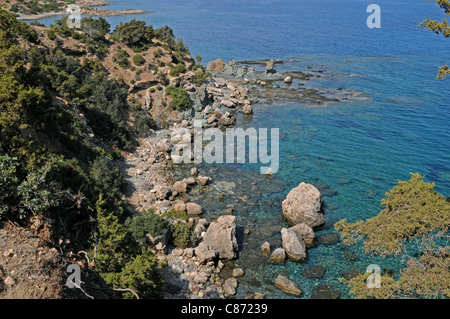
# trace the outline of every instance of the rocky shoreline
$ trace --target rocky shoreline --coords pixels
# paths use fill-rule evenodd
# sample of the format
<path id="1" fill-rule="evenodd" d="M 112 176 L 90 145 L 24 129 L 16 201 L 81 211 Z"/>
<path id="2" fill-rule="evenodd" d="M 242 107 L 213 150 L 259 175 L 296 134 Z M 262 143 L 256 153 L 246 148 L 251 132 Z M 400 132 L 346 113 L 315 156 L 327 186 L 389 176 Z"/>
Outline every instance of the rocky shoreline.
<path id="1" fill-rule="evenodd" d="M 233 125 L 239 112 L 249 117 L 254 112 L 252 106 L 259 101 L 251 93 L 249 86 L 265 87 L 270 82 L 280 81 L 288 85 L 294 81 L 308 81 L 313 75 L 299 72 L 293 73 L 275 72 L 273 60 L 265 61 L 266 71 L 257 71 L 247 66 L 239 66 L 232 60 L 226 65 L 221 59 L 208 63 L 207 69 L 212 75 L 210 81 L 200 86 L 194 85 L 192 72 L 170 79 L 171 85 L 184 87 L 188 93 L 193 109 L 178 113 L 169 124 L 147 137 L 140 140 L 140 145 L 134 153 L 123 153 L 124 160 L 115 163 L 124 173 L 129 184 L 128 199 L 137 212 L 152 208 L 159 216 L 173 210 L 186 212 L 189 218 L 183 221 L 194 230 L 196 237 L 195 246 L 182 249 L 169 246 L 167 235 L 160 238 L 153 242 L 154 249 L 158 252 L 159 259 L 166 261 L 167 265 L 163 270 L 163 277 L 166 283 L 165 298 L 223 298 L 235 296 L 241 275 L 245 277 L 245 271 L 235 266 L 234 261 L 238 256 L 239 246 L 237 237 L 250 233 L 250 229 L 239 230 L 237 226 L 233 208 L 226 209 L 216 219 L 208 220 L 204 217 L 205 209 L 190 199 L 192 193 L 200 193 L 207 188 L 223 189 L 223 185 L 207 176 L 203 175 L 196 166 L 184 164 L 178 165 L 179 159 L 172 153 L 176 148 L 178 143 L 193 139 L 193 120 L 201 120 L 204 128 L 211 127 L 225 128 Z M 300 183 L 298 187 L 292 190 L 283 202 L 283 215 L 293 226 L 286 228 L 277 228 L 281 235 L 281 247 L 271 247 L 268 242 L 261 243 L 261 255 L 266 256 L 272 263 L 284 264 L 286 257 L 297 262 L 304 262 L 307 257 L 307 249 L 315 245 L 316 239 L 314 229 L 324 224 L 323 208 L 320 191 L 311 184 Z M 272 284 L 288 294 L 300 295 L 301 293 L 287 277 L 280 277 Z M 263 291 L 254 291 L 248 298 L 266 298 Z M 149 101 L 149 112 L 154 114 L 157 102 Z"/>
<path id="2" fill-rule="evenodd" d="M 111 4 L 111 2 L 103 0 L 79 0 L 75 2 L 81 9 L 81 15 L 100 16 L 118 16 L 125 15 L 146 14 L 151 13 L 150 11 L 137 9 L 111 10 L 102 8 L 91 8 L 97 6 L 106 6 Z M 31 15 L 31 14 L 18 13 L 18 19 L 25 20 L 38 20 L 46 18 L 51 16 L 58 15 L 65 15 L 69 14 L 65 9 L 57 12 L 53 11 L 36 14 Z M 14 1 L 10 1 L 10 6 L 16 2 Z"/>

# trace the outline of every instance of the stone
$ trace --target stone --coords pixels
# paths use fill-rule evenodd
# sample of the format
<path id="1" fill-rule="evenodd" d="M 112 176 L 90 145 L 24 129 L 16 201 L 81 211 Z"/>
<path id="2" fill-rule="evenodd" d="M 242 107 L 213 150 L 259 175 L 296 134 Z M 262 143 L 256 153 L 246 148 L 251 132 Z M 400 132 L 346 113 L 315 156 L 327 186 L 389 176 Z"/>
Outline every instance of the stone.
<path id="1" fill-rule="evenodd" d="M 282 248 L 278 248 L 274 250 L 270 256 L 270 261 L 274 263 L 284 263 L 286 258 L 286 254 L 284 249 Z"/>
<path id="2" fill-rule="evenodd" d="M 290 259 L 294 261 L 306 261 L 306 249 L 305 245 L 302 240 L 298 238 L 294 231 L 290 230 L 286 228 L 281 229 L 282 239 L 282 244 L 283 248 Z"/>
<path id="3" fill-rule="evenodd" d="M 355 269 L 351 269 L 347 271 L 341 270 L 341 274 L 342 276 L 345 280 L 349 280 L 358 276 L 362 273 Z"/>
<path id="4" fill-rule="evenodd" d="M 211 178 L 206 176 L 199 176 L 201 175 L 197 176 L 197 180 L 196 178 L 198 184 L 204 186 L 208 184 L 211 180 Z"/>
<path id="5" fill-rule="evenodd" d="M 318 243 L 323 245 L 328 246 L 334 245 L 340 242 L 340 238 L 338 234 L 332 232 L 330 233 L 323 234 L 317 237 L 317 241 Z"/>
<path id="6" fill-rule="evenodd" d="M 236 236 L 236 217 L 231 215 L 222 215 L 215 221 L 211 223 L 203 237 L 203 240 L 196 249 L 196 255 L 199 248 L 200 248 L 201 253 L 208 256 L 217 255 L 221 259 L 235 259 L 238 247 Z M 206 253 L 209 249 L 212 253 Z"/>
<path id="7" fill-rule="evenodd" d="M 234 212 L 234 208 L 228 208 L 226 209 L 225 210 L 225 214 L 230 215 L 232 215 Z"/>
<path id="8" fill-rule="evenodd" d="M 218 87 L 222 87 L 226 86 L 226 81 L 222 78 L 214 78 L 215 85 L 216 83 Z M 222 62 L 223 64 L 223 59 Z"/>
<path id="9" fill-rule="evenodd" d="M 183 181 L 178 181 L 174 183 L 172 187 L 172 191 L 173 195 L 175 195 L 185 193 L 187 192 L 187 183 Z"/>
<path id="10" fill-rule="evenodd" d="M 275 286 L 280 289 L 286 293 L 290 294 L 297 295 L 297 296 L 302 294 L 302 292 L 299 288 L 297 284 L 286 277 L 286 276 L 279 274 L 275 281 Z"/>
<path id="11" fill-rule="evenodd" d="M 167 185 L 165 184 L 159 184 L 155 186 L 150 192 L 155 194 L 155 195 L 158 200 L 162 200 L 166 199 L 170 196 L 171 192 L 171 191 Z"/>
<path id="12" fill-rule="evenodd" d="M 155 147 L 158 152 L 169 153 L 172 147 L 172 145 L 168 139 L 162 139 L 156 143 Z"/>
<path id="13" fill-rule="evenodd" d="M 237 288 L 238 284 L 238 282 L 236 278 L 231 277 L 227 279 L 226 279 L 224 283 L 224 284 L 228 284 L 232 286 L 233 288 Z"/>
<path id="14" fill-rule="evenodd" d="M 233 268 L 232 275 L 232 276 L 236 278 L 241 277 L 245 274 L 242 268 L 235 268 L 234 270 Z"/>
<path id="15" fill-rule="evenodd" d="M 228 126 L 234 123 L 235 119 L 234 116 L 233 118 L 229 112 L 224 112 L 226 113 L 222 114 L 218 121 L 219 124 L 224 126 Z"/>
<path id="16" fill-rule="evenodd" d="M 284 82 L 287 83 L 292 83 L 292 77 L 288 76 L 284 78 Z"/>
<path id="17" fill-rule="evenodd" d="M 190 178 L 184 178 L 183 181 L 184 182 L 189 186 L 191 186 L 195 185 L 196 182 L 194 178 L 192 177 L 188 177 Z"/>
<path id="18" fill-rule="evenodd" d="M 276 72 L 274 68 L 274 62 L 276 62 L 272 59 L 271 59 L 266 62 L 266 73 L 274 73 Z"/>
<path id="19" fill-rule="evenodd" d="M 338 299 L 340 296 L 340 292 L 333 290 L 329 285 L 319 284 L 310 295 L 310 299 Z"/>
<path id="20" fill-rule="evenodd" d="M 213 114 L 209 116 L 207 120 L 207 123 L 210 124 L 211 124 L 217 121 L 217 116 L 214 114 Z"/>
<path id="21" fill-rule="evenodd" d="M 266 241 L 266 242 L 261 245 L 261 254 L 265 256 L 270 256 L 271 251 L 271 247 L 269 242 Z"/>
<path id="22" fill-rule="evenodd" d="M 208 224 L 207 220 L 203 218 L 201 219 L 199 219 L 199 220 L 196 226 L 195 225 L 194 231 L 197 235 L 199 238 L 203 232 L 206 232 Z"/>
<path id="23" fill-rule="evenodd" d="M 216 259 L 217 255 L 217 253 L 202 242 L 194 249 L 196 257 L 197 255 L 198 261 L 201 265 L 202 264 L 212 260 Z"/>
<path id="24" fill-rule="evenodd" d="M 295 225 L 303 222 L 311 227 L 316 227 L 324 224 L 324 218 L 322 208 L 322 202 L 321 195 L 318 189 L 312 185 L 302 182 L 295 188 L 290 191 L 286 198 L 282 203 L 283 216 L 290 222 Z"/>
<path id="25" fill-rule="evenodd" d="M 260 292 L 255 292 L 254 297 L 254 299 L 266 299 L 266 298 L 265 294 L 264 294 Z"/>
<path id="26" fill-rule="evenodd" d="M 252 108 L 249 104 L 245 104 L 243 107 L 243 113 L 246 114 L 252 114 L 253 112 Z"/>
<path id="27" fill-rule="evenodd" d="M 186 211 L 186 204 L 182 201 L 178 201 L 180 202 L 175 203 L 173 207 L 174 210 L 179 211 Z"/>
<path id="28" fill-rule="evenodd" d="M 237 105 L 234 102 L 226 99 L 222 99 L 220 102 L 220 104 L 228 108 L 233 108 Z"/>
<path id="29" fill-rule="evenodd" d="M 191 167 L 190 174 L 191 176 L 195 176 L 199 174 L 199 172 L 198 168 L 194 167 L 192 169 Z"/>
<path id="30" fill-rule="evenodd" d="M 303 240 L 306 246 L 310 247 L 314 246 L 315 242 L 316 235 L 312 228 L 308 225 L 304 223 L 300 223 L 288 229 L 294 231 L 298 238 Z"/>
<path id="31" fill-rule="evenodd" d="M 227 283 L 225 283 L 222 287 L 223 290 L 226 295 L 231 296 L 235 295 L 236 293 L 236 291 L 234 287 Z"/>
<path id="32" fill-rule="evenodd" d="M 10 276 L 7 276 L 4 280 L 4 284 L 8 286 L 13 286 L 15 284 L 15 280 Z"/>
<path id="33" fill-rule="evenodd" d="M 184 249 L 183 255 L 188 258 L 192 258 L 194 255 L 194 249 L 192 248 L 188 248 Z"/>
<path id="34" fill-rule="evenodd" d="M 351 249 L 346 246 L 342 246 L 340 247 L 341 251 L 342 257 L 346 259 L 351 261 L 355 261 L 359 259 L 359 258 L 355 252 Z"/>
<path id="35" fill-rule="evenodd" d="M 191 202 L 190 202 L 186 204 L 186 210 L 189 215 L 198 215 L 202 214 L 202 206 L 198 204 Z"/>
<path id="36" fill-rule="evenodd" d="M 319 265 L 317 266 L 316 266 L 303 270 L 302 274 L 309 278 L 318 279 L 322 278 L 324 275 L 326 271 L 326 270 L 323 266 Z"/>

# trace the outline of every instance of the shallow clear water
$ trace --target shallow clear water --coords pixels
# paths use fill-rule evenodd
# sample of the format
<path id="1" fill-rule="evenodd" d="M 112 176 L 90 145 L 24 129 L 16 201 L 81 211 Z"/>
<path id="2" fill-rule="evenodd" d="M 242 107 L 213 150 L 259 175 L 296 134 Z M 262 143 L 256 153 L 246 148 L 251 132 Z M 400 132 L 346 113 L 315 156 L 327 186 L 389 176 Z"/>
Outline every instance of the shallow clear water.
<path id="1" fill-rule="evenodd" d="M 201 55 L 205 62 L 218 58 L 242 60 L 273 58 L 286 60 L 285 64 L 277 66 L 278 70 L 300 71 L 323 70 L 322 77 L 305 85 L 315 87 L 343 87 L 363 92 L 370 100 L 331 104 L 326 107 L 312 108 L 298 103 L 258 104 L 252 118 L 238 118 L 243 127 L 279 128 L 282 138 L 280 142 L 280 170 L 272 180 L 258 174 L 259 165 L 204 165 L 201 170 L 214 178 L 215 182 L 230 181 L 236 185 L 219 183 L 219 190 L 212 188 L 191 196 L 203 195 L 201 202 L 210 218 L 222 214 L 225 208 L 233 205 L 240 226 L 250 228 L 250 235 L 242 236 L 240 258 L 237 262 L 246 272 L 237 291 L 240 298 L 253 291 L 267 292 L 267 298 L 284 298 L 289 297 L 273 287 L 273 281 L 280 272 L 297 282 L 307 298 L 317 284 L 324 283 L 342 291 L 341 298 L 348 298 L 347 290 L 338 280 L 342 271 L 353 269 L 364 271 L 369 264 L 378 263 L 382 268 L 397 269 L 401 266 L 400 260 L 374 258 L 363 254 L 361 247 L 351 247 L 358 258 L 355 262 L 343 257 L 343 243 L 328 247 L 322 245 L 309 250 L 307 264 L 289 262 L 282 266 L 271 265 L 259 253 L 259 246 L 267 240 L 274 246 L 280 245 L 279 229 L 286 224 L 282 219 L 281 202 L 290 190 L 303 181 L 326 187 L 325 193 L 335 190 L 334 196 L 324 196 L 326 224 L 318 235 L 331 231 L 333 223 L 343 218 L 354 221 L 371 217 L 379 213 L 381 197 L 398 181 L 409 179 L 410 172 L 418 172 L 426 176 L 427 181 L 436 183 L 436 190 L 448 197 L 450 193 L 450 98 L 448 92 L 450 80 L 436 81 L 437 66 L 450 62 L 450 41 L 416 27 L 427 16 L 440 20 L 443 16 L 436 5 L 420 0 L 377 1 L 382 10 L 382 29 L 370 30 L 365 26 L 367 1 L 350 0 L 337 2 L 333 0 L 235 1 L 134 1 L 113 1 L 112 9 L 136 8 L 154 11 L 146 15 L 107 18 L 113 26 L 121 21 L 143 19 L 157 27 L 168 25 L 189 45 L 192 55 Z M 310 279 L 301 274 L 302 270 L 320 264 L 328 270 L 322 279 Z M 228 189 L 222 201 L 216 196 Z M 49 25 L 55 17 L 42 20 Z"/>

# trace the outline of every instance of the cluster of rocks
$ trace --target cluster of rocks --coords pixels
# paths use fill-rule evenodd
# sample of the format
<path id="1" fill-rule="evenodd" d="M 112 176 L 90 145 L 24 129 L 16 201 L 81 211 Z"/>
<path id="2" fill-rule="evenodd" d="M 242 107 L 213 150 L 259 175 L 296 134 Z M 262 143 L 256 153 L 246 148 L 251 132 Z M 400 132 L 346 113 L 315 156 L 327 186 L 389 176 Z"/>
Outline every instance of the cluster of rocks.
<path id="1" fill-rule="evenodd" d="M 125 154 L 126 161 L 124 167 L 131 185 L 130 202 L 139 210 L 151 208 L 158 214 L 162 215 L 172 210 L 186 212 L 188 217 L 187 224 L 193 229 L 197 239 L 193 247 L 182 249 L 171 249 L 167 243 L 168 234 L 152 239 L 152 244 L 162 259 L 167 259 L 167 266 L 164 271 L 165 280 L 168 286 L 167 291 L 170 297 L 203 298 L 220 298 L 234 295 L 238 286 L 238 273 L 223 281 L 219 276 L 225 261 L 237 258 L 238 245 L 236 238 L 236 218 L 229 212 L 211 223 L 202 216 L 203 208 L 198 204 L 189 200 L 188 195 L 192 188 L 205 186 L 213 182 L 210 177 L 200 175 L 197 168 L 192 168 L 189 177 L 177 180 L 170 174 L 174 164 L 181 163 L 181 157 L 173 151 L 191 141 L 194 136 L 193 119 L 201 119 L 203 127 L 214 127 L 229 126 L 234 123 L 237 110 L 242 109 L 242 113 L 249 114 L 253 112 L 251 104 L 258 101 L 251 98 L 248 89 L 235 82 L 236 74 L 243 79 L 240 83 L 264 85 L 264 79 L 274 80 L 278 79 L 290 84 L 293 78 L 277 72 L 269 61 L 265 71 L 255 71 L 248 67 L 238 66 L 232 61 L 226 64 L 215 61 L 211 67 L 222 75 L 213 77 L 209 83 L 199 86 L 191 87 L 192 75 L 188 73 L 172 80 L 172 85 L 185 87 L 193 106 L 191 110 L 179 113 L 179 120 L 167 129 L 157 131 L 153 135 L 142 140 L 138 149 L 132 154 Z M 261 253 L 267 256 L 273 263 L 284 263 L 287 258 L 297 262 L 305 262 L 307 258 L 307 248 L 312 247 L 319 241 L 324 244 L 335 241 L 332 234 L 326 238 L 316 237 L 314 229 L 324 223 L 321 194 L 317 188 L 310 184 L 300 183 L 297 187 L 291 190 L 282 204 L 283 215 L 292 226 L 281 229 L 282 245 L 273 250 L 268 241 L 261 246 Z M 275 282 L 275 286 L 290 294 L 298 295 L 302 293 L 298 286 L 287 277 L 280 275 Z"/>
<path id="2" fill-rule="evenodd" d="M 168 291 L 172 293 L 171 297 L 200 298 L 221 298 L 235 295 L 238 284 L 238 278 L 244 275 L 244 271 L 240 268 L 233 269 L 232 276 L 224 280 L 218 276 L 224 266 L 223 260 L 231 260 L 236 258 L 238 247 L 236 236 L 236 217 L 231 215 L 224 215 L 209 224 L 206 219 L 200 219 L 195 228 L 196 234 L 201 240 L 197 247 L 193 248 L 180 249 L 180 248 L 173 249 L 171 253 L 163 256 L 167 260 L 168 266 L 165 273 L 166 277 L 166 284 L 169 288 Z M 177 277 L 172 275 L 177 273 Z"/>
<path id="3" fill-rule="evenodd" d="M 291 190 L 284 201 L 282 202 L 283 216 L 294 226 L 287 228 L 282 228 L 281 232 L 282 240 L 282 247 L 277 248 L 271 252 L 270 242 L 263 243 L 261 247 L 261 252 L 263 255 L 270 256 L 270 261 L 276 263 L 284 263 L 286 258 L 300 262 L 305 262 L 307 257 L 306 249 L 315 245 L 316 236 L 313 228 L 322 225 L 324 222 L 321 194 L 313 185 L 301 182 L 299 186 Z"/>

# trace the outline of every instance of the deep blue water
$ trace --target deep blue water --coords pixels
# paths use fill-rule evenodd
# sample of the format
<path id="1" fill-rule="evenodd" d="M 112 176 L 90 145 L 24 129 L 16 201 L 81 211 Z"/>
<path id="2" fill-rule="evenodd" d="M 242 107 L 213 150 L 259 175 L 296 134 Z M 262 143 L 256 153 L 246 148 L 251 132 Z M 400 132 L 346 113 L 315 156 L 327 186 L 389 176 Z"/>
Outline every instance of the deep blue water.
<path id="1" fill-rule="evenodd" d="M 295 103 L 276 105 L 256 105 L 252 120 L 243 121 L 243 125 L 264 128 L 278 127 L 283 137 L 280 144 L 280 168 L 276 178 L 282 181 L 280 188 L 265 188 L 256 200 L 260 208 L 237 210 L 238 218 L 256 217 L 261 223 L 256 222 L 243 256 L 259 255 L 258 248 L 265 240 L 257 228 L 270 223 L 281 223 L 281 201 L 291 189 L 301 182 L 325 183 L 338 194 L 332 197 L 325 197 L 327 226 L 319 233 L 331 231 L 333 223 L 343 218 L 353 221 L 372 217 L 380 211 L 380 201 L 397 180 L 408 180 L 411 172 L 418 172 L 426 176 L 425 180 L 435 183 L 437 191 L 446 196 L 450 196 L 450 112 L 449 79 L 442 81 L 435 79 L 437 67 L 450 62 L 450 41 L 416 26 L 428 16 L 440 20 L 443 15 L 436 4 L 418 0 L 377 1 L 382 11 L 381 29 L 369 29 L 366 25 L 366 8 L 372 1 L 350 0 L 337 1 L 333 0 L 231 1 L 196 0 L 148 1 L 113 1 L 112 9 L 136 8 L 150 10 L 152 14 L 107 18 L 112 25 L 135 18 L 144 19 L 155 27 L 169 25 L 189 46 L 192 55 L 201 55 L 204 62 L 219 58 L 241 60 L 274 58 L 287 60 L 277 69 L 308 71 L 308 67 L 326 71 L 323 78 L 312 80 L 309 86 L 348 88 L 363 92 L 370 100 L 331 104 L 325 108 L 313 108 Z M 362 272 L 371 263 L 394 269 L 400 267 L 400 260 L 374 258 L 363 254 L 361 247 L 353 248 L 359 258 L 357 262 L 342 258 L 341 244 L 330 247 L 321 246 L 308 250 L 309 260 L 305 265 L 288 262 L 285 266 L 274 266 L 261 259 L 250 265 L 245 260 L 239 261 L 247 272 L 237 296 L 245 297 L 248 291 L 267 291 L 267 297 L 287 298 L 268 282 L 274 280 L 279 272 L 284 272 L 297 282 L 307 298 L 316 284 L 325 283 L 343 291 L 343 298 L 348 297 L 344 286 L 338 282 L 342 270 L 356 269 Z M 324 265 L 327 269 L 324 279 L 309 279 L 300 274 L 303 269 L 318 264 Z M 244 165 L 232 168 L 244 172 L 258 171 L 259 166 Z M 245 178 L 248 174 L 233 174 L 234 179 Z M 42 20 L 49 25 L 55 17 Z M 272 198 L 275 205 L 266 205 Z M 274 234 L 273 241 L 280 239 Z M 209 210 L 210 215 L 219 214 Z"/>

